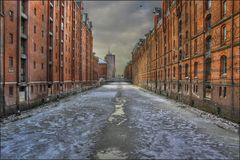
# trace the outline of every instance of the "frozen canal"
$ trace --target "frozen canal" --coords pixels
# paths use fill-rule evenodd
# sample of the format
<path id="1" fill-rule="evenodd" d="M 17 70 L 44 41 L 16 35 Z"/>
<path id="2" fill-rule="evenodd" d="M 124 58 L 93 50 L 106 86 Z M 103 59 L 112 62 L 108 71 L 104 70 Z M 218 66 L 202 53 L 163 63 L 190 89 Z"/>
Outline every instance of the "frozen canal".
<path id="1" fill-rule="evenodd" d="M 64 158 L 73 159 L 84 159 L 88 158 L 105 159 L 131 159 L 135 158 L 142 159 L 204 159 L 239 159 L 239 137 L 236 131 L 236 125 L 218 118 L 214 118 L 203 112 L 187 107 L 182 104 L 151 93 L 127 83 L 112 83 L 93 90 L 78 94 L 27 112 L 22 114 L 26 117 L 16 121 L 5 122 L 1 124 L 1 159 L 9 158 L 14 159 L 60 159 Z"/>

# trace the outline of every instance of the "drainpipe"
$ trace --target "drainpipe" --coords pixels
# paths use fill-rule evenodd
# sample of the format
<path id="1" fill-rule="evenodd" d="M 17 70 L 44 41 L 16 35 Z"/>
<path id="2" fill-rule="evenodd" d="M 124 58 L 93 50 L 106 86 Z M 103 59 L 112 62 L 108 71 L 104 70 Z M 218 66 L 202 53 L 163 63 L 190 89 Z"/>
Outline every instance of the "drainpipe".
<path id="1" fill-rule="evenodd" d="M 65 32 L 63 31 L 62 30 L 62 25 L 61 27 L 62 19 L 62 18 L 60 18 L 59 23 L 60 28 L 61 26 L 59 34 L 59 54 L 60 52 L 59 57 L 59 66 L 58 64 L 59 68 L 59 74 L 58 78 L 59 76 L 58 89 L 58 94 L 60 98 L 62 87 L 62 77 L 61 79 L 63 72 L 62 70 L 64 69 L 61 67 L 61 65 L 63 61 L 62 57 L 61 59 L 62 55 L 60 54 L 64 53 L 64 49 L 63 48 L 63 52 L 61 48 L 64 46 L 62 46 L 63 44 L 61 43 L 62 39 L 62 32 Z M 63 17 L 62 16 L 62 3 L 64 2 L 60 1 L 58 2 L 60 2 L 59 9 L 60 17 Z"/>
<path id="2" fill-rule="evenodd" d="M 20 42 L 19 35 L 19 29 L 17 29 L 17 41 L 16 54 L 17 52 L 16 59 L 17 59 L 16 62 L 16 75 L 17 79 L 16 90 L 16 106 L 18 111 L 19 109 L 19 88 L 20 90 L 19 85 L 20 82 L 19 77 L 20 77 L 19 74 L 20 74 L 19 72 L 19 68 L 20 62 L 21 64 L 19 53 L 20 55 L 19 48 L 19 42 L 20 44 L 19 40 Z M 16 2 L 18 3 L 17 10 L 18 15 L 17 22 L 17 26 L 20 26 L 20 18 L 18 17 L 21 17 L 21 12 L 20 7 L 21 5 L 21 1 Z"/>
<path id="3" fill-rule="evenodd" d="M 155 84 L 156 82 L 155 87 L 155 92 L 157 92 L 158 88 L 158 75 L 157 77 L 158 73 L 158 38 L 155 39 L 157 39 L 156 42 L 156 71 L 155 75 L 156 73 L 155 77 L 156 75 L 155 82 L 156 80 Z M 156 31 L 156 36 L 158 36 L 157 33 L 157 28 Z"/>
<path id="4" fill-rule="evenodd" d="M 6 115 L 5 104 L 6 106 L 5 101 L 4 95 L 5 83 L 5 60 L 4 62 L 5 57 L 3 53 L 5 53 L 5 35 L 4 28 L 5 30 L 5 25 L 4 20 L 5 22 L 4 13 L 0 13 L 1 14 L 2 14 L 0 18 L 1 18 L 0 21 L 1 36 L 2 34 L 1 39 L 2 37 L 1 42 L 3 44 L 0 44 L 1 46 L 0 54 L 1 58 L 0 63 L 0 71 L 2 71 L 1 76 L 2 83 L 1 86 L 2 92 L 1 90 L 2 94 L 1 99 L 2 103 L 1 104 L 3 115 L 4 116 Z M 3 12 L 4 10 L 4 0 L 3 2 Z"/>
<path id="5" fill-rule="evenodd" d="M 46 66 L 47 70 L 46 74 L 47 80 L 47 96 L 49 93 L 49 84 L 50 80 L 49 73 L 49 17 L 50 13 L 49 15 L 50 9 L 50 1 L 48 1 L 47 6 L 48 10 L 47 11 L 47 27 L 46 31 L 47 29 L 47 33 L 46 36 L 47 34 L 47 39 L 46 43 L 47 49 L 46 54 L 47 52 L 47 62 Z M 61 32 L 61 28 L 60 29 L 60 34 Z M 61 7 L 61 3 L 60 1 L 60 5 Z M 61 27 L 61 25 L 59 26 Z M 61 15 L 60 16 L 61 18 Z"/>
<path id="6" fill-rule="evenodd" d="M 190 44 L 190 53 L 189 51 L 190 55 L 190 104 L 193 105 L 192 102 L 192 50 L 191 35 L 191 29 L 192 27 L 191 18 L 189 18 L 189 22 L 190 28 L 189 32 L 190 36 L 189 34 Z M 190 9 L 188 10 L 190 10 L 188 15 L 192 14 L 191 13 L 191 1 L 188 3 L 190 3 L 189 7 Z"/>
<path id="7" fill-rule="evenodd" d="M 148 63 L 149 55 L 148 57 L 149 50 L 148 46 L 149 48 L 148 44 L 146 44 L 147 46 L 147 54 L 146 52 L 147 56 L 147 86 L 146 86 L 148 89 L 148 80 L 149 82 L 148 78 L 148 74 L 149 70 Z M 146 43 L 148 43 L 148 38 L 146 38 Z"/>
<path id="8" fill-rule="evenodd" d="M 30 42 L 29 37 L 29 32 L 30 24 L 28 19 L 27 23 L 27 29 L 28 27 L 27 31 L 28 33 L 27 48 L 27 52 L 28 50 L 27 54 L 26 69 L 25 67 L 26 73 L 26 80 L 25 95 L 26 93 L 27 88 L 28 90 L 27 94 L 28 98 L 27 102 L 29 107 L 29 85 L 30 81 L 29 74 L 29 60 L 30 62 L 29 58 L 30 54 L 29 53 L 29 47 L 30 49 L 29 45 L 30 47 L 29 43 L 30 44 L 29 40 Z M 28 7 L 27 11 L 28 17 L 29 19 L 30 15 L 29 17 L 30 13 L 29 15 L 30 9 L 30 3 L 29 1 L 25 1 L 27 2 L 27 9 Z M 21 33 L 17 35 L 19 35 L 22 33 L 20 32 Z M 19 8 L 20 10 L 20 7 Z"/>
<path id="9" fill-rule="evenodd" d="M 233 74 L 234 70 L 234 61 L 233 63 L 234 59 L 233 49 L 234 37 L 233 39 L 234 35 L 234 26 L 233 28 L 234 24 L 234 0 L 232 0 L 232 17 L 231 15 L 232 19 L 231 17 L 232 21 L 232 27 L 231 31 L 232 29 L 231 42 L 231 59 L 232 63 L 231 72 L 232 72 L 231 79 L 231 89 L 232 87 L 231 91 L 232 97 L 231 104 L 232 102 L 231 107 L 232 105 L 231 115 L 234 116 L 234 72 Z"/>

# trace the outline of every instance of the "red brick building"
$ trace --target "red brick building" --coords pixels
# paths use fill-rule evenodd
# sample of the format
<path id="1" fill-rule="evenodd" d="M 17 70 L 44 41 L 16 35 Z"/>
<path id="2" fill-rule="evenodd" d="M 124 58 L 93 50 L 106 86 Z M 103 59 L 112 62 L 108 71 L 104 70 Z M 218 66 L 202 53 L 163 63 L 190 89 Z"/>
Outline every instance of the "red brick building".
<path id="1" fill-rule="evenodd" d="M 94 52 L 93 57 L 93 67 L 92 78 L 93 76 L 92 81 L 98 81 L 99 80 L 98 69 L 98 63 L 99 59 L 95 54 Z"/>
<path id="2" fill-rule="evenodd" d="M 5 33 L 4 30 L 4 8 L 3 1 L 0 1 L 0 115 L 1 115 L 5 112 L 4 101 L 5 100 L 4 95 L 4 60 L 3 56 L 4 52 L 4 36 L 5 38 L 4 33 Z"/>
<path id="3" fill-rule="evenodd" d="M 107 77 L 107 62 L 100 58 L 99 57 L 98 66 L 98 77 L 100 78 L 104 78 L 106 81 Z"/>
<path id="4" fill-rule="evenodd" d="M 36 1 L 21 0 L 17 1 L 1 1 L 0 6 L 1 30 L 0 63 L 0 73 L 1 71 L 0 83 L 1 106 L 0 114 L 7 114 L 19 110 L 26 109 L 47 99 L 78 90 L 80 89 L 84 81 L 91 81 L 91 67 L 93 73 L 93 58 L 92 54 L 93 48 L 92 23 L 87 19 L 86 23 L 82 18 L 83 12 L 83 6 L 82 2 L 74 1 L 55 1 L 51 0 L 43 1 Z"/>
<path id="5" fill-rule="evenodd" d="M 87 77 L 88 83 L 92 83 L 93 79 L 93 67 L 94 61 L 93 46 L 93 42 L 92 27 L 92 22 L 88 20 L 87 27 L 88 25 L 87 36 Z"/>
<path id="6" fill-rule="evenodd" d="M 1 7 L 4 25 L 2 27 L 4 33 L 3 36 L 3 46 L 0 47 L 3 48 L 3 63 L 1 72 L 3 72 L 3 82 L 4 94 L 3 106 L 8 106 L 8 111 L 15 110 L 17 105 L 17 109 L 22 109 L 27 107 L 31 103 L 36 100 L 40 101 L 47 96 L 47 50 L 46 43 L 47 39 L 46 35 L 43 34 L 47 32 L 47 13 L 43 11 L 47 9 L 47 4 L 41 1 L 3 1 L 1 3 L 2 7 Z M 6 110 L 4 107 L 4 113 Z"/>
<path id="7" fill-rule="evenodd" d="M 90 21 L 87 13 L 84 13 L 83 16 L 82 34 L 82 74 L 83 82 L 86 84 L 91 84 L 91 82 L 93 79 L 93 57 L 94 59 L 93 52 L 93 43 L 92 26 L 92 22 Z"/>
<path id="8" fill-rule="evenodd" d="M 239 122 L 239 110 L 240 104 L 239 100 L 240 94 L 240 74 L 239 70 L 240 66 L 240 52 L 239 48 L 240 44 L 239 34 L 240 14 L 240 7 L 238 1 L 223 0 L 215 1 L 208 0 L 200 1 L 190 1 L 174 0 L 168 1 L 164 0 L 162 3 L 162 8 L 155 9 L 154 24 L 154 28 L 147 34 L 145 38 L 140 40 L 137 44 L 132 53 L 133 67 L 133 83 L 149 89 L 155 92 L 166 95 L 170 97 L 207 111 L 218 114 L 222 116 Z"/>

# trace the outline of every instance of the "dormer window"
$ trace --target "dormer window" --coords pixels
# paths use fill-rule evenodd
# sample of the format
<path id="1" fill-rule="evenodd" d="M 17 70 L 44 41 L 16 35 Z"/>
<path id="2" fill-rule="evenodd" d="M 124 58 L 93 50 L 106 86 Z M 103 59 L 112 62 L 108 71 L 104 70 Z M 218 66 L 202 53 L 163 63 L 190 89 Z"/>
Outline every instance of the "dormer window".
<path id="1" fill-rule="evenodd" d="M 209 52 L 211 49 L 211 41 L 212 43 L 211 37 L 209 37 L 206 39 L 206 43 L 205 46 L 206 52 Z"/>

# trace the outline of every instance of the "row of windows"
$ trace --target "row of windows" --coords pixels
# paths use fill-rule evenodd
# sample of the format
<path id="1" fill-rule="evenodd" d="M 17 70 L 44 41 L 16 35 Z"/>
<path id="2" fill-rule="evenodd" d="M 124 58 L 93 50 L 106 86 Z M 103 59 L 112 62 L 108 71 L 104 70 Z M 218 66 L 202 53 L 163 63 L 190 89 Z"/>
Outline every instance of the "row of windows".
<path id="1" fill-rule="evenodd" d="M 227 0 L 221 0 L 221 16 L 225 16 L 227 12 Z M 212 0 L 207 0 L 206 3 L 206 10 L 212 9 L 211 8 L 212 4 Z"/>
<path id="2" fill-rule="evenodd" d="M 193 92 L 197 93 L 198 91 L 198 85 L 193 85 Z"/>
<path id="3" fill-rule="evenodd" d="M 14 12 L 11 10 L 9 10 L 9 14 L 8 12 L 10 19 L 10 21 L 14 21 Z M 34 14 L 36 17 L 36 8 L 34 8 Z M 42 13 L 42 21 L 44 21 L 44 15 Z"/>
<path id="4" fill-rule="evenodd" d="M 38 51 L 37 50 L 37 46 L 35 42 L 33 45 L 34 52 Z M 41 46 L 41 53 L 44 53 L 44 48 L 45 47 Z"/>
<path id="5" fill-rule="evenodd" d="M 223 17 L 226 15 L 227 11 L 227 2 L 226 0 L 222 0 L 221 6 L 221 10 L 222 16 Z M 185 23 L 187 26 L 188 22 L 188 3 L 186 3 L 185 6 Z M 198 26 L 197 21 L 198 19 L 196 15 L 194 17 L 194 31 L 196 34 L 197 30 L 197 24 Z M 212 4 L 211 0 L 207 0 L 206 3 L 206 10 L 209 10 L 211 8 L 211 4 Z M 196 5 L 195 3 L 194 8 L 195 13 L 197 13 L 197 3 Z M 181 28 L 182 24 L 180 20 L 179 28 L 179 32 L 181 32 Z M 175 22 L 175 15 L 174 13 L 173 20 L 173 27 Z M 174 26 L 173 28 L 173 33 L 175 36 L 175 28 Z"/>
<path id="6" fill-rule="evenodd" d="M 226 86 L 224 87 L 219 87 L 219 97 L 226 97 L 227 93 L 227 89 Z M 45 93 L 46 89 L 46 86 L 44 85 L 40 85 L 38 86 L 40 87 L 36 86 L 36 90 L 41 92 L 44 91 Z M 13 86 L 9 86 L 9 96 L 13 96 L 14 89 Z M 196 93 L 198 92 L 198 85 L 194 85 L 193 91 Z M 31 93 L 34 93 L 34 86 L 31 86 Z M 189 89 L 188 85 L 185 85 L 185 91 L 189 92 L 188 91 L 188 87 Z M 174 83 L 173 89 L 175 89 L 175 85 Z M 39 87 L 39 91 L 38 89 Z"/>
<path id="7" fill-rule="evenodd" d="M 36 25 L 32 26 L 34 27 L 34 33 L 36 34 L 37 33 L 37 29 Z M 44 37 L 44 31 L 42 29 L 41 34 L 41 36 Z"/>
<path id="8" fill-rule="evenodd" d="M 225 87 L 219 87 L 219 97 L 226 97 L 227 93 L 227 88 Z"/>
<path id="9" fill-rule="evenodd" d="M 9 65 L 9 72 L 12 72 L 14 69 L 13 57 L 11 55 L 9 58 L 9 63 L 8 61 Z"/>
<path id="10" fill-rule="evenodd" d="M 33 64 L 33 68 L 36 69 L 36 61 L 34 61 Z M 44 63 L 41 63 L 41 68 L 43 71 L 44 67 Z"/>
<path id="11" fill-rule="evenodd" d="M 36 91 L 39 92 L 40 90 L 40 92 L 44 91 L 45 93 L 46 89 L 46 86 L 44 85 L 38 85 L 40 86 L 36 85 Z M 11 98 L 14 94 L 14 87 L 13 86 L 9 86 L 9 95 Z M 34 86 L 31 86 L 31 93 L 34 93 Z"/>
<path id="12" fill-rule="evenodd" d="M 193 92 L 197 93 L 198 91 L 198 85 L 193 85 L 194 89 L 193 87 Z M 185 92 L 188 92 L 189 90 L 189 85 L 187 84 L 184 85 Z M 180 91 L 182 87 L 180 83 L 178 86 L 178 91 Z M 176 85 L 174 82 L 173 87 L 174 91 L 176 89 Z"/>
<path id="13" fill-rule="evenodd" d="M 13 33 L 9 33 L 9 43 L 12 44 L 13 44 L 14 40 L 14 36 Z M 36 26 L 34 26 L 34 33 L 36 33 Z M 44 37 L 44 31 L 42 29 L 42 37 Z"/>
<path id="14" fill-rule="evenodd" d="M 31 86 L 31 93 L 34 93 L 34 88 L 36 88 L 36 92 L 43 92 L 44 91 L 45 93 L 46 89 L 46 86 L 44 85 L 37 85 L 34 87 L 35 86 Z"/>
<path id="15" fill-rule="evenodd" d="M 227 72 L 227 57 L 223 55 L 222 57 L 221 55 L 220 62 L 220 72 L 221 76 L 225 75 Z M 195 62 L 194 65 L 194 77 L 197 78 L 198 76 L 198 62 Z M 185 77 L 188 77 L 189 71 L 188 72 L 189 68 L 189 65 L 187 64 L 185 64 Z M 182 68 L 183 67 L 179 66 L 179 70 L 180 80 L 181 78 L 182 72 Z M 176 75 L 176 69 L 177 68 L 173 67 L 173 77 L 177 76 Z M 170 69 L 168 69 L 168 77 L 170 77 Z"/>

